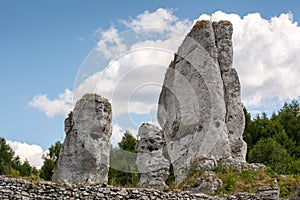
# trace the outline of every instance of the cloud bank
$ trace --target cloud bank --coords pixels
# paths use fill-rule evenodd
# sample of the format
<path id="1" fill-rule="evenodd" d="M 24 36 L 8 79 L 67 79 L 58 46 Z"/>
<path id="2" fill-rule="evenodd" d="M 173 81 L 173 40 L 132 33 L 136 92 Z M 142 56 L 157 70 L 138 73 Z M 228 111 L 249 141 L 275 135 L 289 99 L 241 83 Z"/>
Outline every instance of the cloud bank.
<path id="1" fill-rule="evenodd" d="M 44 155 L 44 151 L 43 150 L 40 146 L 34 144 L 20 143 L 22 142 L 12 141 L 7 141 L 7 144 L 12 148 L 15 153 L 15 155 L 20 157 L 20 158 L 23 163 L 26 159 L 30 164 L 30 165 L 34 166 L 38 169 L 40 169 L 43 164 L 42 156 Z"/>
<path id="2" fill-rule="evenodd" d="M 37 109 L 45 113 L 48 117 L 52 117 L 59 114 L 67 114 L 72 109 L 73 97 L 73 93 L 68 89 L 66 89 L 63 94 L 59 94 L 58 98 L 51 100 L 45 94 L 41 94 L 34 96 L 32 100 L 28 103 L 29 106 Z"/>

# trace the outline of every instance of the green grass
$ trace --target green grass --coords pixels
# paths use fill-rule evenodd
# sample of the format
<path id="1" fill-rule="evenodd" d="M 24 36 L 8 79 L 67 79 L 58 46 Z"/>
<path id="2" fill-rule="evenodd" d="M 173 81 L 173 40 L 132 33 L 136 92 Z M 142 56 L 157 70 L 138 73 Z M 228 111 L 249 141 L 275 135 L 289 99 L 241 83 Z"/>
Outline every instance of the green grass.
<path id="1" fill-rule="evenodd" d="M 236 168 L 228 168 L 216 167 L 214 170 L 217 178 L 221 179 L 223 183 L 223 187 L 218 189 L 217 193 L 218 195 L 227 194 L 232 194 L 236 193 L 241 192 L 255 193 L 258 188 L 265 187 L 275 187 L 274 180 L 276 179 L 280 188 L 280 198 L 287 198 L 291 197 L 291 195 L 297 188 L 300 181 L 300 175 L 291 175 L 281 176 L 276 173 L 269 168 L 265 170 L 249 170 L 251 169 L 243 170 L 239 170 Z M 197 171 L 192 173 L 190 177 L 185 180 L 178 185 L 177 185 L 176 189 L 181 189 L 187 184 L 193 187 L 199 186 L 199 183 L 195 180 L 199 177 L 207 176 L 207 174 L 202 171 Z"/>
<path id="2" fill-rule="evenodd" d="M 84 94 L 82 98 L 86 98 L 95 97 L 101 97 L 101 96 L 95 93 L 88 93 Z"/>
<path id="3" fill-rule="evenodd" d="M 293 175 L 283 176 L 279 176 L 278 178 L 278 182 L 280 189 L 280 197 L 282 198 L 286 198 L 291 197 L 291 194 L 294 193 L 298 186 L 300 182 L 300 174 L 295 174 Z"/>

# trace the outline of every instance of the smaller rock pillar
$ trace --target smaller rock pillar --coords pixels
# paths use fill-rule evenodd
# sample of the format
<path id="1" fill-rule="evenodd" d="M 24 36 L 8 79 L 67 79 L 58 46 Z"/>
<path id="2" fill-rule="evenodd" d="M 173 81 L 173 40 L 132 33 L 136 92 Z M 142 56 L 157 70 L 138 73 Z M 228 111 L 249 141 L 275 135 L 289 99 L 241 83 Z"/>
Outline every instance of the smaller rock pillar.
<path id="1" fill-rule="evenodd" d="M 162 153 L 164 145 L 166 144 L 164 138 L 162 130 L 154 125 L 146 123 L 143 123 L 138 130 L 138 134 L 139 140 L 136 148 L 137 152 L 137 158 L 136 163 L 138 170 L 141 174 L 140 178 L 139 185 L 143 187 L 159 188 L 161 189 L 166 187 L 165 181 L 168 177 L 169 173 L 169 161 L 163 157 Z"/>

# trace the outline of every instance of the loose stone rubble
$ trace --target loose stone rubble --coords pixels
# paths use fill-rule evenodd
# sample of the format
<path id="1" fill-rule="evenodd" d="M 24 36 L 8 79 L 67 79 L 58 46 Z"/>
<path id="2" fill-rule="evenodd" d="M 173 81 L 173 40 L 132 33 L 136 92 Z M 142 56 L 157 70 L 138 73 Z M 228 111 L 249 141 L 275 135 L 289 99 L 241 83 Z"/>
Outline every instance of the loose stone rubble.
<path id="1" fill-rule="evenodd" d="M 61 200 L 65 199 L 74 200 L 86 200 L 97 199 L 106 200 L 125 199 L 132 200 L 136 199 L 149 200 L 254 200 L 269 199 L 270 195 L 270 191 L 275 194 L 274 189 L 270 188 L 266 188 L 260 191 L 256 194 L 242 193 L 238 193 L 233 195 L 211 196 L 200 193 L 192 193 L 188 191 L 180 191 L 164 192 L 160 190 L 140 188 L 124 188 L 109 186 L 105 184 L 94 184 L 90 185 L 86 184 L 79 184 L 57 183 L 45 181 L 38 181 L 36 182 L 8 177 L 0 176 L 0 199 L 5 200 L 43 200 L 47 199 L 52 200 Z M 280 199 L 274 196 L 273 200 Z"/>

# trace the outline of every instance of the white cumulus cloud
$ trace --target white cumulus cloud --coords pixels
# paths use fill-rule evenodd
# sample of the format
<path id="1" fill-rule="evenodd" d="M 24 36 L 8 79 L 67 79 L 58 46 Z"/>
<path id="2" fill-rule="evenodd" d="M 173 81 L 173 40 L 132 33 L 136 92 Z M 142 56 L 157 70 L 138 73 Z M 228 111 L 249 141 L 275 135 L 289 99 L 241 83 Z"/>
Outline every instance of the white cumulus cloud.
<path id="1" fill-rule="evenodd" d="M 177 21 L 177 17 L 174 15 L 173 14 L 171 10 L 159 8 L 154 12 L 145 11 L 145 12 L 137 16 L 133 19 L 128 22 L 129 21 L 123 21 L 126 25 L 134 29 L 154 28 L 161 29 L 169 28 L 175 20 L 176 21 Z"/>
<path id="2" fill-rule="evenodd" d="M 113 127 L 112 135 L 111 136 L 110 141 L 113 146 L 117 146 L 118 143 L 121 142 L 123 136 L 125 132 L 125 131 L 129 131 L 132 135 L 133 136 L 136 138 L 138 133 L 137 130 L 131 129 L 125 129 L 125 130 L 118 124 L 114 124 Z"/>
<path id="3" fill-rule="evenodd" d="M 113 27 L 112 26 L 109 30 L 101 32 L 101 39 L 97 44 L 97 48 L 96 46 L 97 51 L 101 52 L 106 58 L 112 58 L 115 56 L 117 56 L 126 50 L 126 45 L 122 42 L 122 38 L 118 36 L 118 30 Z"/>
<path id="4" fill-rule="evenodd" d="M 31 144 L 23 143 L 15 141 L 7 141 L 8 145 L 12 148 L 15 153 L 15 155 L 20 157 L 20 158 L 23 163 L 26 159 L 32 166 L 34 166 L 38 169 L 40 169 L 43 164 L 43 161 L 42 156 L 44 155 L 44 151 L 43 150 L 40 146 L 35 144 Z"/>
<path id="5" fill-rule="evenodd" d="M 39 110 L 45 112 L 45 113 L 48 117 L 52 117 L 58 114 L 62 114 L 66 115 L 72 108 L 72 102 L 73 104 L 72 97 L 73 95 L 71 91 L 67 89 L 61 94 L 59 94 L 58 98 L 57 98 L 53 100 L 49 99 L 46 94 L 40 94 L 33 97 L 33 99 L 27 104 L 31 107 L 37 108 Z"/>
<path id="6" fill-rule="evenodd" d="M 266 101 L 272 102 L 276 98 L 281 105 L 284 101 L 299 97 L 300 91 L 300 86 L 298 83 L 298 78 L 300 75 L 300 56 L 300 28 L 297 22 L 294 22 L 291 13 L 284 13 L 278 16 L 275 16 L 270 19 L 265 19 L 258 13 L 252 13 L 245 16 L 240 16 L 236 14 L 229 14 L 219 11 L 210 16 L 208 15 L 201 15 L 198 19 L 211 19 L 215 21 L 222 20 L 229 20 L 233 23 L 234 63 L 234 67 L 238 70 L 242 87 L 242 100 L 246 106 L 257 107 L 261 106 L 266 107 Z"/>

